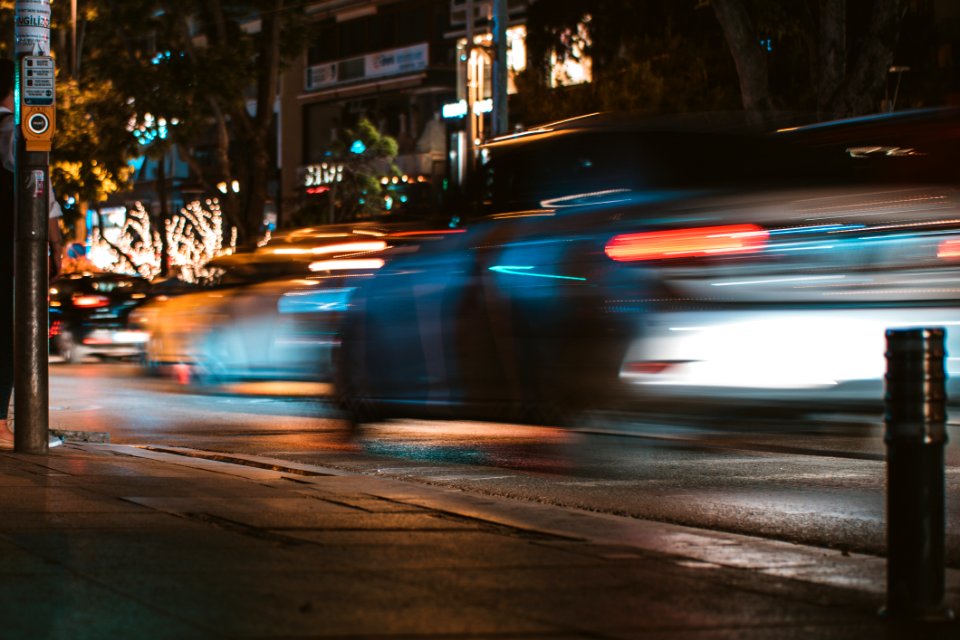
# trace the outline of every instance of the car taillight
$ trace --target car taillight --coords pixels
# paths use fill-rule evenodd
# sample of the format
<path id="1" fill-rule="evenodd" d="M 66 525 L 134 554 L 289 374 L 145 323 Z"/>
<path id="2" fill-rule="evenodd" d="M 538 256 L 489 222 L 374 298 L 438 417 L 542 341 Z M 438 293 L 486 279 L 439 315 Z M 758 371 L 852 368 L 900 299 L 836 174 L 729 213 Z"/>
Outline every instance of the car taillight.
<path id="1" fill-rule="evenodd" d="M 951 260 L 960 260 L 960 240 L 956 239 L 949 239 L 941 242 L 938 247 L 938 257 L 942 259 Z"/>
<path id="2" fill-rule="evenodd" d="M 635 233 L 617 235 L 608 241 L 605 247 L 605 254 L 613 260 L 621 262 L 699 257 L 758 252 L 764 248 L 769 234 L 764 228 L 751 224 L 739 224 L 722 226 L 704 227 Z"/>
<path id="3" fill-rule="evenodd" d="M 98 295 L 76 295 L 72 297 L 72 302 L 75 307 L 88 308 L 97 308 L 109 305 L 109 297 Z"/>

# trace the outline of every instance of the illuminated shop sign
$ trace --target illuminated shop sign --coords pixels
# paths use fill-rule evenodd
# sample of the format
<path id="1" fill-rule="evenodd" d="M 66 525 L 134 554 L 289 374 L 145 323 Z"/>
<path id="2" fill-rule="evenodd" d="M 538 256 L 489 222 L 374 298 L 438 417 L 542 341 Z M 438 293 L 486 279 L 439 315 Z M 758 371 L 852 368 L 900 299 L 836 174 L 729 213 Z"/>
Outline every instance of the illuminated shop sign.
<path id="1" fill-rule="evenodd" d="M 446 119 L 461 118 L 465 116 L 467 112 L 467 104 L 466 100 L 461 100 L 457 102 L 442 105 L 442 117 Z M 474 114 L 478 115 L 492 112 L 493 105 L 491 97 L 474 103 L 473 108 Z"/>
<path id="2" fill-rule="evenodd" d="M 336 182 L 342 182 L 343 178 L 343 164 L 322 163 L 309 165 L 303 168 L 304 174 L 304 185 L 308 193 L 320 193 L 326 190 L 320 188 Z"/>

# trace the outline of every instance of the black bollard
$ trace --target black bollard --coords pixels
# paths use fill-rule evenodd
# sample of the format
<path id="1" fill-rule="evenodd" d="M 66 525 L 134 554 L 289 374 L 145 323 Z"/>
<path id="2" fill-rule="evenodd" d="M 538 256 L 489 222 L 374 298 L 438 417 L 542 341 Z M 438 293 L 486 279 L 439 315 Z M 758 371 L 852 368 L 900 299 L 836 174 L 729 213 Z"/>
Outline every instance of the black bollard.
<path id="1" fill-rule="evenodd" d="M 885 390 L 885 441 L 887 450 L 887 600 L 881 614 L 892 617 L 933 620 L 951 618 L 953 613 L 944 606 L 945 578 L 945 539 L 944 448 L 947 441 L 944 330 L 939 328 L 887 330 L 887 368 Z"/>

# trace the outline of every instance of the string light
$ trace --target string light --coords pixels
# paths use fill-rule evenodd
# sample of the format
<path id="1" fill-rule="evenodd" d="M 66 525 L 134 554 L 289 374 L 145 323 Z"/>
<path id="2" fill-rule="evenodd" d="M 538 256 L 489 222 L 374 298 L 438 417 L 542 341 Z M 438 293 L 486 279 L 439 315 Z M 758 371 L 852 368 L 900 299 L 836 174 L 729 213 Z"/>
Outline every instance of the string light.
<path id="1" fill-rule="evenodd" d="M 229 244 L 223 245 L 223 218 L 218 199 L 208 199 L 203 202 L 196 200 L 187 205 L 166 222 L 164 231 L 167 237 L 169 264 L 179 272 L 181 279 L 191 283 L 203 275 L 203 266 L 212 258 L 235 251 L 237 239 L 237 229 L 231 226 Z M 152 227 L 149 214 L 139 201 L 127 214 L 125 223 L 121 228 L 116 240 L 109 242 L 102 236 L 98 228 L 93 231 L 89 258 L 101 271 L 128 272 L 132 269 L 140 275 L 150 279 L 158 276 L 161 270 L 162 248 L 160 232 Z"/>

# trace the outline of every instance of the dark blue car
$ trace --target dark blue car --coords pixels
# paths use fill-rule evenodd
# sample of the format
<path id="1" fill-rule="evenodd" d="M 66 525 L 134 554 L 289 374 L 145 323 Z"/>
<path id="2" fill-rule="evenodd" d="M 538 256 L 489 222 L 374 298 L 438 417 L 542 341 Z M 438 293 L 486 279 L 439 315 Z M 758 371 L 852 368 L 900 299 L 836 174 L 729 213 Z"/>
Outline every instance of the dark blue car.
<path id="1" fill-rule="evenodd" d="M 712 344 L 670 342 L 672 321 L 679 316 L 692 337 L 711 319 L 775 318 L 773 311 L 861 310 L 865 307 L 942 308 L 953 304 L 955 289 L 934 284 L 957 278 L 960 264 L 949 250 L 960 237 L 960 199 L 951 187 L 871 182 L 852 175 L 849 158 L 747 132 L 698 130 L 661 123 L 586 118 L 543 127 L 486 144 L 473 195 L 476 206 L 463 233 L 397 258 L 356 291 L 346 318 L 339 357 L 338 395 L 355 423 L 386 417 L 449 417 L 560 423 L 574 420 L 582 410 L 635 399 L 657 399 L 671 388 L 738 386 L 732 367 L 728 379 L 696 377 L 711 366 Z M 777 380 L 776 372 L 790 362 L 764 362 L 763 354 L 781 353 L 765 340 L 792 341 L 798 336 L 740 332 L 742 352 L 754 362 L 751 384 Z M 728 343 L 724 356 L 736 361 L 737 345 Z"/>

